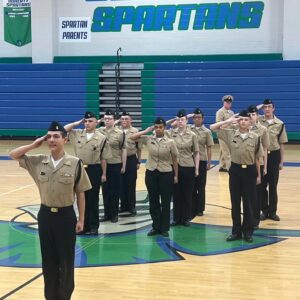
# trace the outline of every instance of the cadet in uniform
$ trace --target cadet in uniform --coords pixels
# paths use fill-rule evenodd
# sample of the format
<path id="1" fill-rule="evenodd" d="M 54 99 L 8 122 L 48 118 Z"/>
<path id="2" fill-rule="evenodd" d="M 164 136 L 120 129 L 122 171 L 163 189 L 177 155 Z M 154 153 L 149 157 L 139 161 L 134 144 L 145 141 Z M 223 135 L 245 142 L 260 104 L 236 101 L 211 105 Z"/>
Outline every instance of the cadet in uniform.
<path id="1" fill-rule="evenodd" d="M 267 153 L 269 146 L 269 135 L 266 127 L 262 126 L 258 121 L 258 110 L 256 106 L 248 106 L 248 110 L 251 120 L 251 125 L 250 130 L 256 133 L 260 138 L 261 144 L 263 148 L 264 154 L 260 159 L 260 167 L 261 179 L 261 183 L 256 185 L 256 196 L 253 200 L 252 206 L 253 208 L 254 225 L 254 229 L 258 229 L 260 220 L 261 203 L 262 195 L 262 184 L 263 178 L 267 173 Z"/>
<path id="2" fill-rule="evenodd" d="M 216 122 L 219 122 L 224 121 L 228 119 L 234 115 L 234 113 L 231 109 L 232 103 L 234 98 L 230 95 L 226 95 L 222 97 L 223 107 L 217 111 L 216 116 Z M 230 164 L 230 152 L 227 145 L 223 141 L 219 139 L 220 152 L 219 159 L 219 171 L 222 172 L 226 172 L 229 170 Z"/>
<path id="3" fill-rule="evenodd" d="M 170 234 L 168 234 L 170 223 L 170 205 L 174 184 L 178 182 L 178 169 L 177 160 L 178 152 L 174 141 L 168 138 L 165 134 L 166 121 L 160 117 L 155 120 L 154 126 L 149 127 L 145 130 L 141 131 L 130 136 L 130 139 L 135 140 L 140 139 L 143 144 L 145 144 L 148 150 L 148 157 L 146 165 L 146 171 L 145 182 L 148 190 L 150 214 L 153 222 L 152 229 L 148 232 L 148 236 L 160 234 L 166 237 Z M 155 134 L 148 136 L 146 134 L 153 131 L 154 128 Z"/>
<path id="4" fill-rule="evenodd" d="M 121 121 L 120 128 L 126 135 L 127 147 L 127 157 L 126 168 L 125 173 L 121 175 L 121 192 L 120 196 L 121 202 L 120 212 L 124 212 L 127 211 L 131 213 L 131 215 L 136 215 L 136 189 L 137 171 L 139 168 L 141 161 L 141 148 L 139 143 L 134 141 L 128 137 L 135 133 L 139 130 L 133 127 L 132 126 L 132 119 L 130 113 L 123 111 L 120 120 Z"/>
<path id="5" fill-rule="evenodd" d="M 126 167 L 127 152 L 126 137 L 124 132 L 114 126 L 115 118 L 115 114 L 110 110 L 106 110 L 104 117 L 105 127 L 101 127 L 98 129 L 101 133 L 105 135 L 111 148 L 112 157 L 107 160 L 107 179 L 102 188 L 103 192 L 104 208 L 104 217 L 99 220 L 102 222 L 109 220 L 114 223 L 118 222 L 118 212 L 120 192 L 121 176 L 125 171 Z"/>
<path id="6" fill-rule="evenodd" d="M 83 231 L 84 221 L 84 213 L 85 205 L 84 192 L 90 189 L 91 185 L 87 175 L 79 159 L 64 152 L 64 145 L 67 140 L 67 133 L 62 125 L 56 122 L 52 122 L 48 130 L 47 135 L 37 139 L 31 144 L 19 147 L 10 152 L 11 158 L 19 161 L 20 166 L 26 169 L 35 182 L 39 190 L 41 201 L 41 206 L 38 215 L 38 229 L 40 241 L 43 273 L 45 286 L 44 291 L 45 298 L 48 300 L 64 300 L 71 299 L 71 295 L 74 289 L 74 266 L 75 252 L 76 232 Z M 27 155 L 26 153 L 41 146 L 46 140 L 51 153 L 50 155 Z M 73 207 L 75 192 L 76 194 L 79 217 L 78 222 Z"/>
<path id="7" fill-rule="evenodd" d="M 85 192 L 85 201 L 86 205 L 85 210 L 85 217 L 84 230 L 79 234 L 88 234 L 97 235 L 99 226 L 99 195 L 101 183 L 106 181 L 106 166 L 107 168 L 106 160 L 111 157 L 111 150 L 105 136 L 96 130 L 97 123 L 97 119 L 95 114 L 91 112 L 86 112 L 83 119 L 69 124 L 64 127 L 69 134 L 69 140 L 73 147 L 75 154 L 83 163 L 92 185 L 92 189 Z M 72 129 L 75 127 L 80 125 L 83 122 L 85 129 Z"/>
<path id="8" fill-rule="evenodd" d="M 277 188 L 279 177 L 279 171 L 283 169 L 284 153 L 284 143 L 288 142 L 287 134 L 286 132 L 284 123 L 280 120 L 274 115 L 275 107 L 271 99 L 265 99 L 263 103 L 263 107 L 264 115 L 259 118 L 260 123 L 267 128 L 269 135 L 270 141 L 270 145 L 268 153 L 267 174 L 263 177 L 262 186 L 263 193 L 262 194 L 262 208 L 261 220 L 266 220 L 264 219 L 269 218 L 276 221 L 280 221 L 280 218 L 277 214 L 277 209 L 278 199 Z"/>
<path id="9" fill-rule="evenodd" d="M 180 225 L 189 226 L 189 222 L 192 217 L 192 200 L 195 177 L 197 177 L 199 173 L 199 148 L 196 134 L 190 130 L 190 129 L 187 125 L 187 116 L 185 110 L 180 110 L 177 114 L 177 128 L 168 130 L 168 137 L 174 140 L 179 153 L 178 160 L 178 182 L 176 185 L 175 183 L 173 200 L 174 204 L 173 211 L 173 221 L 172 226 Z"/>
<path id="10" fill-rule="evenodd" d="M 211 167 L 211 159 L 212 155 L 211 148 L 214 144 L 214 143 L 211 131 L 203 125 L 204 115 L 202 111 L 198 107 L 194 111 L 193 120 L 194 124 L 190 127 L 193 132 L 197 135 L 200 157 L 199 168 L 199 175 L 195 179 L 193 195 L 192 216 L 202 216 L 205 209 L 205 192 L 207 176 L 207 172 Z"/>
<path id="11" fill-rule="evenodd" d="M 238 118 L 234 116 L 225 121 L 218 122 L 210 126 L 211 130 L 217 131 L 218 138 L 223 140 L 229 147 L 231 156 L 231 165 L 229 171 L 229 184 L 232 209 L 232 219 L 233 223 L 232 234 L 228 236 L 227 241 L 232 241 L 242 239 L 242 233 L 245 241 L 252 242 L 253 226 L 253 219 L 252 202 L 256 195 L 256 184 L 259 184 L 261 179 L 259 159 L 263 154 L 263 150 L 259 138 L 256 133 L 249 131 L 250 125 L 249 111 L 245 110 L 240 112 Z M 222 129 L 222 126 L 231 124 L 238 121 L 238 129 Z M 241 223 L 241 199 L 243 202 L 243 223 Z"/>

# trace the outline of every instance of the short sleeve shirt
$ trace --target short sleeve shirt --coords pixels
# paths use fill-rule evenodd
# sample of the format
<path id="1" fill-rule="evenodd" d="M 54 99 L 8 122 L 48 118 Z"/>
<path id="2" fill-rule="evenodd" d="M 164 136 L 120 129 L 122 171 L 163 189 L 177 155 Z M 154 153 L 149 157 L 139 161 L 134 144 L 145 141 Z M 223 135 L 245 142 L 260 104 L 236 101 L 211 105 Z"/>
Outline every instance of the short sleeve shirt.
<path id="1" fill-rule="evenodd" d="M 110 146 L 106 139 L 104 135 L 98 131 L 95 131 L 92 137 L 88 141 L 86 130 L 74 129 L 69 132 L 69 140 L 74 149 L 75 155 L 82 160 L 84 164 L 100 164 L 102 160 L 106 160 L 112 157 Z"/>
<path id="2" fill-rule="evenodd" d="M 234 115 L 234 112 L 232 110 L 228 110 L 223 107 L 217 111 L 216 116 L 216 122 L 224 121 L 228 119 Z"/>
<path id="3" fill-rule="evenodd" d="M 195 166 L 193 156 L 194 153 L 199 152 L 199 148 L 196 134 L 193 132 L 188 128 L 181 134 L 179 132 L 178 128 L 174 129 L 167 130 L 167 134 L 169 138 L 173 139 L 175 143 L 179 153 L 178 160 L 178 164 L 183 167 L 193 167 Z"/>
<path id="4" fill-rule="evenodd" d="M 137 150 L 140 149 L 141 149 L 141 144 L 139 141 L 135 141 L 131 139 L 130 138 L 131 135 L 139 131 L 138 130 L 138 129 L 134 127 L 131 127 L 126 130 L 124 130 L 126 136 L 127 146 L 127 156 L 132 156 L 137 154 Z M 123 129 L 121 128 L 120 128 L 121 130 Z"/>
<path id="5" fill-rule="evenodd" d="M 91 184 L 82 164 L 78 158 L 67 154 L 66 153 L 55 169 L 49 155 L 24 155 L 19 162 L 20 167 L 26 169 L 37 185 L 40 195 L 41 203 L 50 207 L 65 207 L 73 204 L 75 197 L 75 192 L 83 192 L 91 189 Z M 74 183 L 78 181 L 76 185 Z"/>
<path id="6" fill-rule="evenodd" d="M 227 145 L 230 151 L 231 159 L 232 163 L 241 164 L 252 165 L 256 163 L 256 158 L 260 159 L 263 155 L 263 149 L 261 144 L 260 139 L 256 133 L 252 132 L 248 132 L 245 138 L 242 138 L 241 134 L 239 130 L 229 129 L 220 129 L 216 131 L 219 139 L 222 139 Z"/>
<path id="7" fill-rule="evenodd" d="M 251 131 L 255 132 L 260 138 L 260 141 L 262 145 L 263 149 L 263 150 L 268 149 L 269 149 L 269 143 L 270 145 L 269 139 L 269 135 L 266 127 L 261 125 L 259 122 L 258 123 L 253 126 L 252 125 Z M 261 157 L 260 162 L 261 165 L 265 164 L 264 163 L 263 157 Z"/>
<path id="8" fill-rule="evenodd" d="M 106 127 L 102 127 L 98 129 L 101 133 L 105 135 L 111 148 L 111 154 L 112 154 L 111 158 L 107 159 L 107 163 L 110 164 L 114 164 L 121 163 L 122 161 L 122 149 L 127 149 L 127 145 L 126 136 L 124 132 L 116 127 L 114 127 L 110 129 L 104 128 Z"/>
<path id="9" fill-rule="evenodd" d="M 207 147 L 210 147 L 214 145 L 214 143 L 211 131 L 203 125 L 201 127 L 197 127 L 194 125 L 193 125 L 189 128 L 195 133 L 197 137 L 200 155 L 200 160 L 203 161 L 207 161 Z"/>
<path id="10" fill-rule="evenodd" d="M 270 144 L 269 150 L 271 151 L 275 151 L 280 149 L 280 144 L 283 144 L 288 142 L 287 134 L 286 131 L 284 123 L 281 120 L 274 116 L 273 121 L 271 124 L 266 120 L 264 116 L 260 116 L 259 118 L 259 122 L 268 129 Z"/>
<path id="11" fill-rule="evenodd" d="M 178 152 L 174 141 L 170 139 L 165 135 L 160 140 L 154 135 L 151 136 L 141 136 L 140 141 L 146 146 L 148 150 L 148 158 L 146 164 L 146 169 L 152 171 L 156 169 L 161 172 L 169 172 L 173 171 L 171 162 L 173 157 L 178 157 Z"/>

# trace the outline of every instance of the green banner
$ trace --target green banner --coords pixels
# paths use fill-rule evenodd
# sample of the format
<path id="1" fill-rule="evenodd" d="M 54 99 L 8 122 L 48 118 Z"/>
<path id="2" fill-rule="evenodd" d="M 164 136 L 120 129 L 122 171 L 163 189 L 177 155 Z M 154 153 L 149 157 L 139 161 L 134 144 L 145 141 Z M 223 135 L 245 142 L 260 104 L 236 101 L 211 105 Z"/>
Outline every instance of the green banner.
<path id="1" fill-rule="evenodd" d="M 3 0 L 4 14 L 4 40 L 9 43 L 20 47 L 32 42 L 31 41 L 31 0 Z"/>

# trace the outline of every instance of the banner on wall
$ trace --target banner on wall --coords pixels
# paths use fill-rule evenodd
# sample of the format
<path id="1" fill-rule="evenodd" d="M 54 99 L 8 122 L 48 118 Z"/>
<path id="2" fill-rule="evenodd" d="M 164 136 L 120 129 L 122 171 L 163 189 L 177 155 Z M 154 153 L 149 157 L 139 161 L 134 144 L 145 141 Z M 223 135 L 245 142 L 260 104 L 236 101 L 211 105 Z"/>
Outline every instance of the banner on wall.
<path id="1" fill-rule="evenodd" d="M 4 18 L 4 40 L 8 43 L 21 47 L 31 42 L 31 0 L 3 0 Z"/>
<path id="2" fill-rule="evenodd" d="M 87 43 L 91 42 L 91 18 L 87 17 L 60 17 L 59 20 L 59 41 L 63 43 Z"/>

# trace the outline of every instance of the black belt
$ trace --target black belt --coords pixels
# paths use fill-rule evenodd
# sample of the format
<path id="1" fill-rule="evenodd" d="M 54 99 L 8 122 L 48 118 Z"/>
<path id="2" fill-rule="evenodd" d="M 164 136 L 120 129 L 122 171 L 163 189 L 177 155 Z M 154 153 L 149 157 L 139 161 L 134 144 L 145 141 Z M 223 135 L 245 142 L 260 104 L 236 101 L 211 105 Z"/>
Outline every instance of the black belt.
<path id="1" fill-rule="evenodd" d="M 254 167 L 256 165 L 254 164 L 249 165 L 245 164 L 237 164 L 233 162 L 231 162 L 232 165 L 238 167 L 243 168 L 241 169 L 246 169 L 252 167 Z"/>
<path id="2" fill-rule="evenodd" d="M 270 154 L 273 153 L 280 152 L 280 149 L 271 151 L 270 150 L 266 153 Z"/>
<path id="3" fill-rule="evenodd" d="M 85 168 L 97 166 L 101 166 L 101 164 L 84 164 L 83 167 Z"/>
<path id="4" fill-rule="evenodd" d="M 53 213 L 60 213 L 65 212 L 71 210 L 73 210 L 73 205 L 64 207 L 49 207 L 43 204 L 41 204 L 41 210 L 47 211 Z"/>

